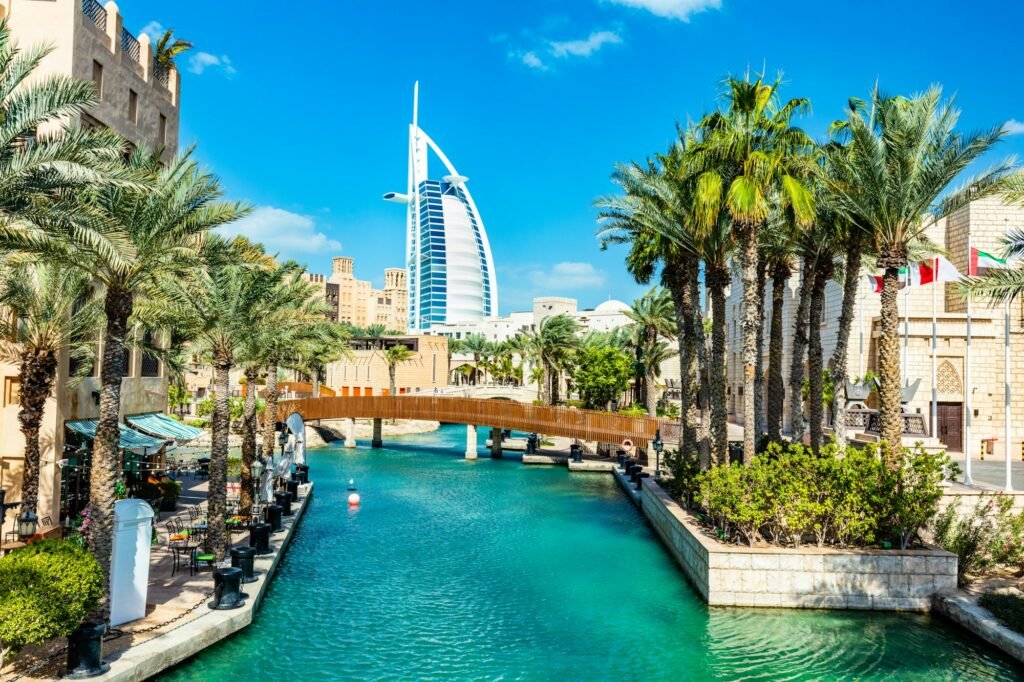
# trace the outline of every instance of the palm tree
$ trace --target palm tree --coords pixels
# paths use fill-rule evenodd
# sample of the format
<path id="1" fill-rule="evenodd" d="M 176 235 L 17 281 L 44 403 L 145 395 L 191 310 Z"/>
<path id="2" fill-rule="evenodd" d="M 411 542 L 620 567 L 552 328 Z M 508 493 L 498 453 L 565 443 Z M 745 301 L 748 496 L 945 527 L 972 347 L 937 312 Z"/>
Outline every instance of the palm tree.
<path id="1" fill-rule="evenodd" d="M 658 397 L 652 372 L 657 371 L 660 376 L 660 363 L 654 368 L 648 354 L 656 354 L 666 359 L 673 355 L 665 355 L 663 351 L 657 350 L 662 338 L 673 339 L 676 330 L 674 305 L 668 290 L 655 287 L 634 302 L 632 308 L 625 313 L 632 322 L 631 344 L 635 353 L 638 383 L 642 382 L 644 401 L 650 415 L 655 417 Z"/>
<path id="2" fill-rule="evenodd" d="M 808 224 L 813 218 L 813 198 L 803 182 L 813 167 L 809 156 L 815 145 L 806 134 L 791 124 L 794 115 L 808 108 L 807 99 L 792 99 L 780 106 L 778 92 L 781 78 L 769 83 L 761 75 L 752 80 L 749 73 L 742 78 L 729 78 L 727 82 L 728 111 L 712 113 L 699 124 L 705 134 L 696 146 L 695 157 L 702 171 L 698 192 L 705 226 L 715 224 L 722 209 L 729 213 L 739 248 L 739 263 L 742 285 L 743 374 L 744 390 L 744 461 L 749 463 L 755 455 L 756 435 L 755 391 L 758 342 L 761 324 L 758 275 L 759 236 L 769 215 L 773 197 L 791 208 L 799 224 Z"/>
<path id="3" fill-rule="evenodd" d="M 580 327 L 577 321 L 565 314 L 560 314 L 544 318 L 536 330 L 526 333 L 532 359 L 542 371 L 540 383 L 543 387 L 540 398 L 547 404 L 555 404 L 559 398 L 560 373 L 565 367 L 578 344 L 577 333 Z"/>
<path id="4" fill-rule="evenodd" d="M 120 398 L 127 334 L 134 307 L 159 289 L 164 282 L 189 275 L 190 269 L 198 263 L 200 247 L 209 230 L 244 216 L 248 209 L 239 203 L 220 201 L 221 191 L 217 178 L 201 171 L 188 152 L 163 166 L 158 155 L 139 147 L 127 161 L 128 171 L 146 180 L 144 184 L 99 185 L 63 196 L 64 204 L 69 208 L 68 219 L 47 221 L 43 226 L 24 224 L 7 226 L 7 238 L 26 251 L 41 254 L 56 264 L 80 269 L 102 286 L 106 323 L 102 344 L 99 418 L 93 445 L 90 488 L 92 512 L 89 546 L 109 581 L 113 530 L 114 486 L 119 474 Z M 99 606 L 104 617 L 110 612 L 108 599 Z"/>
<path id="5" fill-rule="evenodd" d="M 193 43 L 179 38 L 173 38 L 174 28 L 169 28 L 158 39 L 154 49 L 154 60 L 157 66 L 165 71 L 168 71 L 175 66 L 175 58 L 179 55 L 193 48 Z"/>
<path id="6" fill-rule="evenodd" d="M 102 311 L 95 297 L 90 296 L 88 277 L 79 271 L 42 263 L 21 262 L 16 256 L 9 256 L 3 264 L 0 286 L 0 303 L 9 313 L 0 318 L 0 359 L 19 366 L 20 404 L 18 421 L 25 440 L 22 503 L 23 509 L 35 513 L 38 496 L 40 460 L 40 426 L 47 401 L 53 390 L 61 354 L 65 352 L 72 358 L 91 362 L 91 342 L 102 317 Z"/>
<path id="7" fill-rule="evenodd" d="M 396 373 L 398 365 L 403 364 L 410 361 L 415 355 L 413 351 L 403 344 L 397 344 L 384 351 L 383 356 L 388 368 L 390 392 L 391 397 L 397 395 L 396 380 Z"/>
<path id="8" fill-rule="evenodd" d="M 965 168 L 991 148 L 1004 134 L 1002 127 L 965 134 L 955 130 L 959 113 L 951 100 L 943 102 L 940 87 L 934 87 L 912 98 L 886 96 L 876 88 L 868 106 L 851 107 L 846 123 L 849 152 L 832 159 L 836 173 L 824 177 L 836 211 L 867 231 L 879 268 L 883 270 L 881 301 L 881 331 L 878 345 L 880 384 L 880 436 L 889 446 L 890 461 L 894 461 L 902 440 L 900 385 L 899 315 L 897 303 L 899 269 L 908 263 L 908 248 L 932 222 L 970 199 L 998 189 L 999 180 L 1009 168 L 1003 163 L 964 184 L 964 188 L 938 200 Z"/>
<path id="9" fill-rule="evenodd" d="M 481 361 L 485 356 L 490 348 L 487 339 L 481 334 L 469 334 L 462 341 L 462 352 L 469 353 L 473 356 L 474 363 L 478 371 L 472 376 L 472 383 L 476 385 L 477 376 L 480 372 L 481 368 Z"/>

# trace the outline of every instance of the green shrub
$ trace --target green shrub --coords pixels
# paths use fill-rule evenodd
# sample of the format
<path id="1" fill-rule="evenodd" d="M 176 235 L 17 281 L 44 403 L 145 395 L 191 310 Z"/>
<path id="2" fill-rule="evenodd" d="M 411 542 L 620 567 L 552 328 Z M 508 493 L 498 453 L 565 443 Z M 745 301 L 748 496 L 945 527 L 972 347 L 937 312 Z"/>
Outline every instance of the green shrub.
<path id="1" fill-rule="evenodd" d="M 169 502 L 176 502 L 180 496 L 182 486 L 180 482 L 172 480 L 164 480 L 160 482 L 159 486 L 163 499 Z"/>
<path id="2" fill-rule="evenodd" d="M 143 481 L 136 486 L 135 493 L 135 497 L 145 500 L 153 500 L 162 498 L 164 495 L 163 489 L 157 484 L 146 481 Z"/>
<path id="3" fill-rule="evenodd" d="M 933 532 L 936 543 L 958 556 L 958 583 L 962 586 L 968 583 L 967 574 L 994 565 L 1019 563 L 1022 555 L 1022 519 L 1024 515 L 1013 515 L 1013 498 L 1000 494 L 980 496 L 970 513 L 965 515 L 959 512 L 960 496 L 934 519 Z"/>
<path id="4" fill-rule="evenodd" d="M 979 605 L 989 610 L 1006 626 L 1020 633 L 1024 633 L 1024 597 L 1016 594 L 999 592 L 983 594 L 978 600 Z"/>
<path id="5" fill-rule="evenodd" d="M 664 479 L 663 484 L 667 489 L 670 495 L 678 499 L 688 508 L 692 507 L 699 491 L 698 477 L 700 473 L 698 458 L 694 455 L 683 453 L 677 450 L 670 451 L 666 450 L 664 454 L 664 461 L 667 471 L 671 474 L 671 478 Z"/>
<path id="6" fill-rule="evenodd" d="M 647 416 L 648 414 L 647 408 L 639 403 L 633 403 L 631 406 L 618 409 L 620 414 L 627 416 Z"/>
<path id="7" fill-rule="evenodd" d="M 56 540 L 37 541 L 0 559 L 0 644 L 3 648 L 1 657 L 26 645 L 42 643 L 50 639 L 71 633 L 97 604 L 103 593 L 103 578 L 100 567 L 89 552 L 68 542 Z"/>

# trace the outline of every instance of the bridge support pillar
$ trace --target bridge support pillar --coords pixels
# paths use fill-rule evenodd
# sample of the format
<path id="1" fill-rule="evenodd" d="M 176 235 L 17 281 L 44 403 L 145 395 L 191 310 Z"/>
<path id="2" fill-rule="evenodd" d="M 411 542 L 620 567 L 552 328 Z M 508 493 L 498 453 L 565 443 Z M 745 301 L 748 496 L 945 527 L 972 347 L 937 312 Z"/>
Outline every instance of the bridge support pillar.
<path id="1" fill-rule="evenodd" d="M 501 441 L 502 443 L 503 431 L 499 428 L 491 428 L 491 458 L 501 458 L 502 454 Z"/>
<path id="2" fill-rule="evenodd" d="M 377 448 L 382 447 L 382 418 L 373 418 L 373 432 L 371 446 Z"/>
<path id="3" fill-rule="evenodd" d="M 475 425 L 467 425 L 467 439 L 465 455 L 465 459 L 477 459 L 478 455 L 477 450 L 477 430 Z"/>
<path id="4" fill-rule="evenodd" d="M 348 419 L 345 421 L 344 432 L 344 447 L 349 448 L 356 448 L 355 429 L 355 419 Z"/>

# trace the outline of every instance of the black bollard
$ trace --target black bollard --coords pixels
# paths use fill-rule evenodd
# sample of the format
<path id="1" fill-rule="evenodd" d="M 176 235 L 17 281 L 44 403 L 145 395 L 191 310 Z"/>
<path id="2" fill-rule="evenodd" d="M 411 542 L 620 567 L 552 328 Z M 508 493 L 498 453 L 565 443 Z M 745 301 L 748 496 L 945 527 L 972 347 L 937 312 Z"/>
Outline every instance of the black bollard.
<path id="1" fill-rule="evenodd" d="M 109 671 L 110 665 L 102 661 L 102 638 L 106 631 L 106 623 L 88 621 L 81 624 L 68 638 L 67 671 L 67 677 L 71 679 L 84 679 L 99 676 Z"/>
<path id="2" fill-rule="evenodd" d="M 292 515 L 291 504 L 292 498 L 291 493 L 286 490 L 284 491 L 275 491 L 275 501 L 277 505 L 281 506 L 283 516 L 287 517 Z"/>
<path id="3" fill-rule="evenodd" d="M 621 469 L 625 469 L 626 453 L 622 450 L 618 450 L 616 456 L 618 465 Z"/>
<path id="4" fill-rule="evenodd" d="M 229 610 L 239 608 L 244 605 L 244 598 L 241 592 L 242 569 L 235 567 L 217 569 L 214 574 L 214 597 L 208 604 L 209 608 L 216 610 Z"/>
<path id="5" fill-rule="evenodd" d="M 304 464 L 296 464 L 296 470 L 300 477 L 301 483 L 305 484 L 309 482 L 309 466 Z"/>
<path id="6" fill-rule="evenodd" d="M 251 583 L 257 580 L 254 568 L 255 550 L 253 547 L 243 547 L 232 548 L 230 552 L 232 567 L 240 568 L 242 571 L 241 583 Z"/>
<path id="7" fill-rule="evenodd" d="M 257 555 L 263 555 L 272 553 L 269 542 L 271 525 L 266 523 L 257 523 L 249 526 L 250 531 L 249 546 L 254 548 Z"/>
<path id="8" fill-rule="evenodd" d="M 291 498 L 293 502 L 298 502 L 299 495 L 298 490 L 299 482 L 293 475 L 292 479 L 286 482 L 286 486 L 287 490 L 291 493 Z"/>
<path id="9" fill-rule="evenodd" d="M 642 472 L 638 474 L 636 482 L 636 490 L 639 491 L 641 490 L 641 486 L 643 479 L 650 477 L 650 473 Z"/>
<path id="10" fill-rule="evenodd" d="M 271 526 L 271 532 L 276 533 L 283 530 L 282 519 L 282 515 L 283 511 L 281 506 L 277 504 L 271 504 L 266 506 L 266 515 L 265 522 Z"/>
<path id="11" fill-rule="evenodd" d="M 629 466 L 629 470 L 630 478 L 631 482 L 635 483 L 639 474 L 642 470 L 641 466 L 637 464 Z"/>
<path id="12" fill-rule="evenodd" d="M 574 443 L 570 447 L 570 451 L 573 462 L 582 462 L 582 446 Z"/>

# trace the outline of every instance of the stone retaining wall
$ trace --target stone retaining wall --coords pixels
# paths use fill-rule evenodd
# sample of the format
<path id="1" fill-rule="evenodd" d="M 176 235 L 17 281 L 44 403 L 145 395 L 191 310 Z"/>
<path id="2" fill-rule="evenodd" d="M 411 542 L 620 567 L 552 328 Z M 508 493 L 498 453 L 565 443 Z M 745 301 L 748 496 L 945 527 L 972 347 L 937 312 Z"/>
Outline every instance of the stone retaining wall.
<path id="1" fill-rule="evenodd" d="M 721 544 L 707 534 L 687 512 L 650 479 L 645 479 L 640 497 L 641 509 L 694 586 L 709 605 L 802 608 L 832 608 L 927 611 L 931 608 L 933 594 L 956 587 L 956 556 L 939 548 L 916 550 L 845 550 L 811 547 L 793 548 L 749 548 Z"/>

